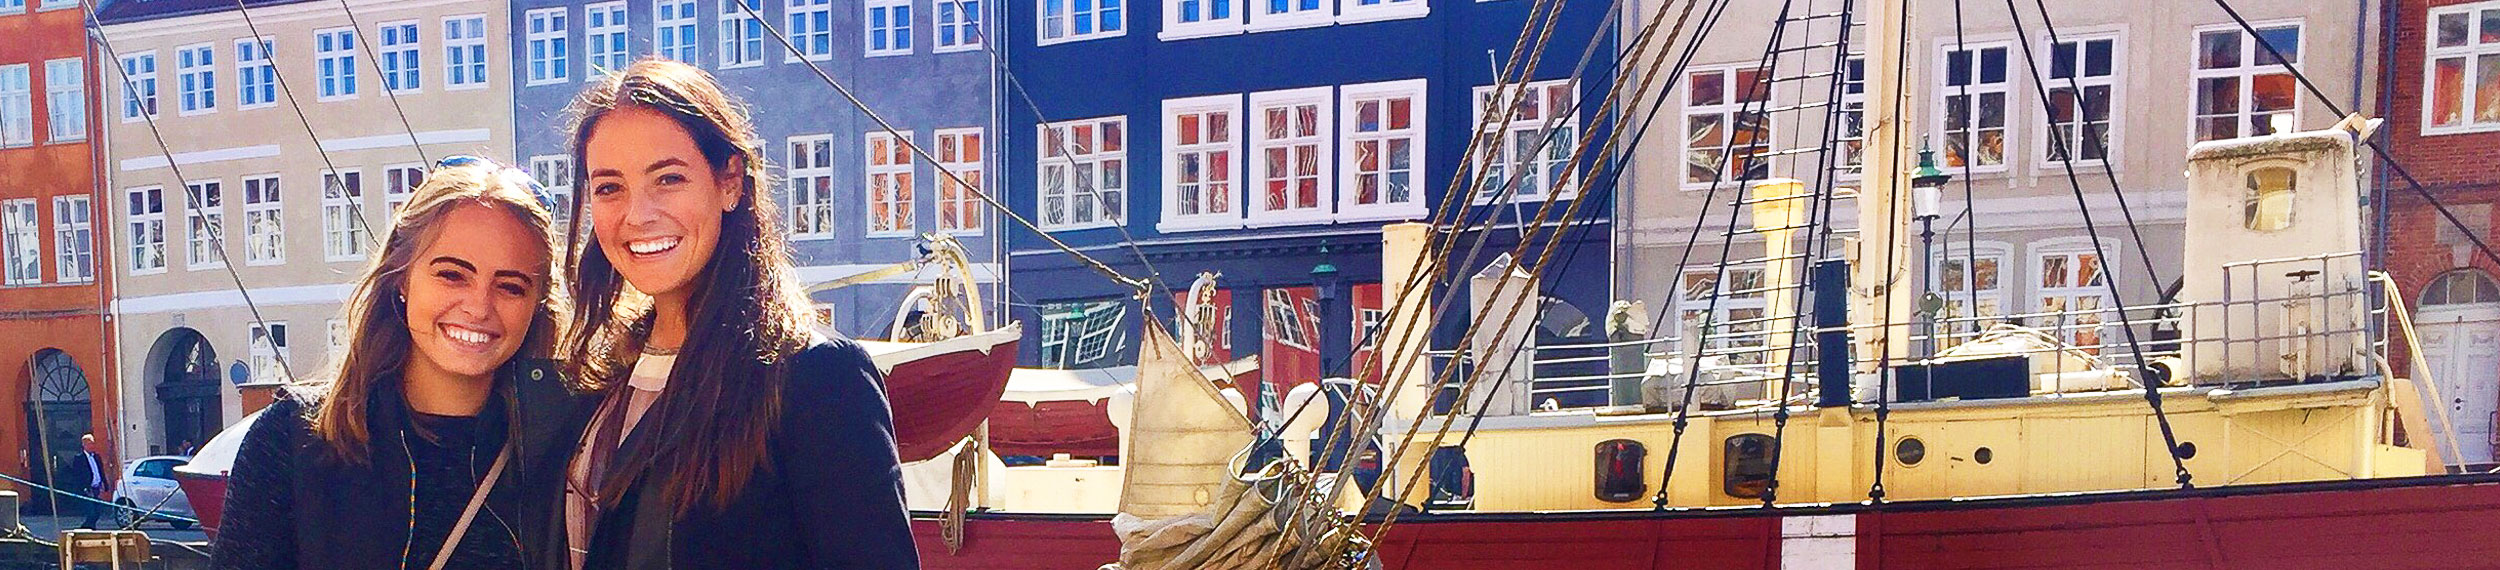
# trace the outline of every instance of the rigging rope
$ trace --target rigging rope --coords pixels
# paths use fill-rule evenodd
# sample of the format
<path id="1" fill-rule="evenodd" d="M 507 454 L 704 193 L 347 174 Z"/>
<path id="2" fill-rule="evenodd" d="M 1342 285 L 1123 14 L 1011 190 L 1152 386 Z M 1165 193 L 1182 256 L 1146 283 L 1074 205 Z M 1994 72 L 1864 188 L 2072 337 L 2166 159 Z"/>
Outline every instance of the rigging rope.
<path id="1" fill-rule="evenodd" d="M 1814 254 L 1819 246 L 1827 256 L 1832 245 L 1834 193 L 1833 154 L 1829 146 L 1817 154 L 1817 188 L 1809 194 L 1817 211 L 1812 222 L 1820 236 L 1806 240 L 1805 254 L 1794 262 L 1801 266 L 1799 286 L 1795 288 L 1792 309 L 1799 316 L 1791 318 L 1790 330 L 1791 340 L 1780 381 L 1781 390 L 1774 418 L 1774 429 L 1769 478 L 1761 503 L 1767 507 L 1775 505 L 1783 462 L 1785 429 L 1790 419 L 1789 404 L 1796 381 L 1800 347 L 1818 346 L 1822 338 L 1807 331 L 1819 330 L 1803 318 L 1812 292 L 1835 284 L 1815 282 L 1810 276 L 1821 257 Z M 1840 25 L 1834 45 L 1833 76 L 1826 99 L 1823 140 L 1833 142 L 1842 109 L 1840 103 L 1847 80 L 1848 51 L 1853 30 L 1854 1 L 1841 0 Z M 1887 245 L 1886 269 L 1898 272 L 1894 255 L 1898 249 Z M 1890 219 L 1887 227 L 1900 228 L 1897 208 L 1887 208 Z M 1882 331 L 1889 336 L 1891 303 L 1886 303 Z M 1808 41 L 1813 38 L 1813 19 L 1805 20 Z M 1899 199 L 1900 185 L 1894 184 L 1892 188 L 1894 204 Z M 1886 232 L 1893 239 L 1899 239 L 1898 232 Z M 1890 154 L 1897 162 L 1899 152 Z M 1878 285 L 1889 289 L 1891 284 Z"/>
<path id="2" fill-rule="evenodd" d="M 318 134 L 288 85 L 271 49 L 274 43 L 261 33 L 243 0 L 234 0 L 235 8 L 252 36 L 249 40 L 261 52 L 274 83 L 306 134 L 307 140 L 328 170 L 321 179 L 325 198 L 332 191 L 344 193 L 344 188 L 333 189 L 331 177 L 337 177 L 343 184 L 345 171 L 339 169 L 327 150 L 322 145 Z M 365 247 L 378 249 L 378 241 L 359 207 L 362 190 L 360 186 L 358 197 L 346 201 L 356 232 L 362 235 Z M 351 15 L 352 33 L 361 39 L 363 33 L 362 26 L 355 26 Z M 411 145 L 415 146 L 415 133 L 412 126 L 408 129 Z M 396 110 L 398 103 L 395 95 L 390 95 L 390 100 Z M 238 56 L 237 75 L 244 73 Z M 386 93 L 393 91 L 385 83 L 382 90 Z M 103 36 L 99 23 L 97 35 Z M 420 158 L 424 160 L 424 153 L 419 149 Z M 373 59 L 368 52 L 365 58 Z M 431 164 L 430 159 L 426 159 L 425 164 Z M 402 113 L 403 125 L 407 124 Z M 150 121 L 151 130 L 156 126 Z M 344 10 L 345 0 L 341 0 Z"/>

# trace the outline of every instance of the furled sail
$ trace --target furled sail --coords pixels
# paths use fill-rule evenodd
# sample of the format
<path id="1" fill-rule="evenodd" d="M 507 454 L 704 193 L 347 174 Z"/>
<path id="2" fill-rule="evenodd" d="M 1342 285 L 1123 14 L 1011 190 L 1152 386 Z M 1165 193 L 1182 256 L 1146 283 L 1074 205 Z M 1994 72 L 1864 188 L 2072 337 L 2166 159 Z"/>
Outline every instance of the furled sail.
<path id="1" fill-rule="evenodd" d="M 1123 461 L 1126 466 L 1120 513 L 1148 519 L 1163 519 L 1195 513 L 1212 503 L 1236 471 L 1231 461 L 1252 443 L 1253 431 L 1249 420 L 1222 400 L 1217 387 L 1201 375 L 1162 324 L 1146 318 L 1137 374 L 1137 401 L 1130 424 L 1131 442 Z"/>

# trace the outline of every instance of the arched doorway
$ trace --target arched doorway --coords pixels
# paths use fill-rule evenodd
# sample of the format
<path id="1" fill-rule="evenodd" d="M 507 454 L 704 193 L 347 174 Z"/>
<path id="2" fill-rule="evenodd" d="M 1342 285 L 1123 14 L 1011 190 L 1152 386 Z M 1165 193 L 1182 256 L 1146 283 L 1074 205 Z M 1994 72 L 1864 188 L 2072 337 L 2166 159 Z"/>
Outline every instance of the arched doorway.
<path id="1" fill-rule="evenodd" d="M 2458 269 L 2439 275 L 2423 290 L 2415 319 L 2425 361 L 2421 370 L 2435 383 L 2455 431 L 2457 454 L 2450 459 L 2452 467 L 2484 466 L 2494 463 L 2493 433 L 2496 413 L 2500 413 L 2500 284 L 2477 269 Z M 2444 434 L 2438 435 L 2440 445 L 2447 445 Z"/>
<path id="2" fill-rule="evenodd" d="M 224 426 L 217 355 L 204 336 L 192 329 L 180 328 L 168 332 L 158 345 L 166 349 L 156 353 L 161 360 L 151 367 L 158 372 L 154 394 L 162 414 L 162 444 L 166 453 L 181 453 L 192 447 L 203 443 Z"/>
<path id="3" fill-rule="evenodd" d="M 31 365 L 30 388 L 26 405 L 27 437 L 26 446 L 30 479 L 49 486 L 60 468 L 76 460 L 81 449 L 80 437 L 91 432 L 91 400 L 87 378 L 71 357 L 63 350 L 48 348 L 36 352 Z M 43 494 L 48 499 L 54 496 Z"/>

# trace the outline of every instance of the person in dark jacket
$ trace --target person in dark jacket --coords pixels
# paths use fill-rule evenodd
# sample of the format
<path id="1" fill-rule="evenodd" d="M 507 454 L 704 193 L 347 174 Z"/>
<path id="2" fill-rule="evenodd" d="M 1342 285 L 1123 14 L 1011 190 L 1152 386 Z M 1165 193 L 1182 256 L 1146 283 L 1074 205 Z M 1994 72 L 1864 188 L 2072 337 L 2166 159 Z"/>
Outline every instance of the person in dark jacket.
<path id="1" fill-rule="evenodd" d="M 573 294 L 581 306 L 557 355 L 573 368 L 568 376 L 602 397 L 567 471 L 564 514 L 548 525 L 563 532 L 571 554 L 557 559 L 574 568 L 917 568 L 918 561 L 905 504 L 890 410 L 878 370 L 857 343 L 817 336 L 812 304 L 797 285 L 772 202 L 760 191 L 768 177 L 762 145 L 744 111 L 703 70 L 678 62 L 647 58 L 591 85 L 575 101 L 576 202 L 585 212 L 574 225 Z"/>
<path id="2" fill-rule="evenodd" d="M 564 405 L 568 391 L 543 360 L 551 352 L 566 305 L 556 273 L 551 215 L 526 174 L 472 157 L 453 157 L 436 166 L 403 207 L 345 308 L 349 338 L 327 385 L 290 387 L 249 426 L 231 471 L 222 519 L 212 551 L 212 566 L 219 569 L 536 568 L 527 561 L 553 541 L 521 523 L 550 515 L 559 463 L 545 462 L 537 451 L 567 447 L 570 439 L 542 426 L 514 426 L 512 417 L 552 415 L 525 407 Z"/>

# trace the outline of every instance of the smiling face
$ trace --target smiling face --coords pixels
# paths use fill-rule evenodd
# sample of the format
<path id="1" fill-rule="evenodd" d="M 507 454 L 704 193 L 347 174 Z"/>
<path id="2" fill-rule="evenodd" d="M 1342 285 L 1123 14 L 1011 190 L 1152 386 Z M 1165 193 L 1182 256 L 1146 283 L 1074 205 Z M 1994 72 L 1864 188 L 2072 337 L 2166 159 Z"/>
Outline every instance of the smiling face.
<path id="1" fill-rule="evenodd" d="M 706 158 L 691 135 L 669 116 L 641 106 L 615 108 L 597 121 L 583 146 L 591 220 L 598 247 L 633 288 L 656 299 L 663 306 L 683 307 L 694 283 L 719 243 L 723 214 L 736 208 L 743 185 L 739 184 L 743 164 L 716 165 Z"/>
<path id="2" fill-rule="evenodd" d="M 545 294 L 547 255 L 541 239 L 515 215 L 484 204 L 472 202 L 452 206 L 437 227 L 438 234 L 411 261 L 401 293 L 406 302 L 406 325 L 415 349 L 408 364 L 413 374 L 436 373 L 465 378 L 483 378 L 512 357 L 528 338 L 533 316 Z"/>

